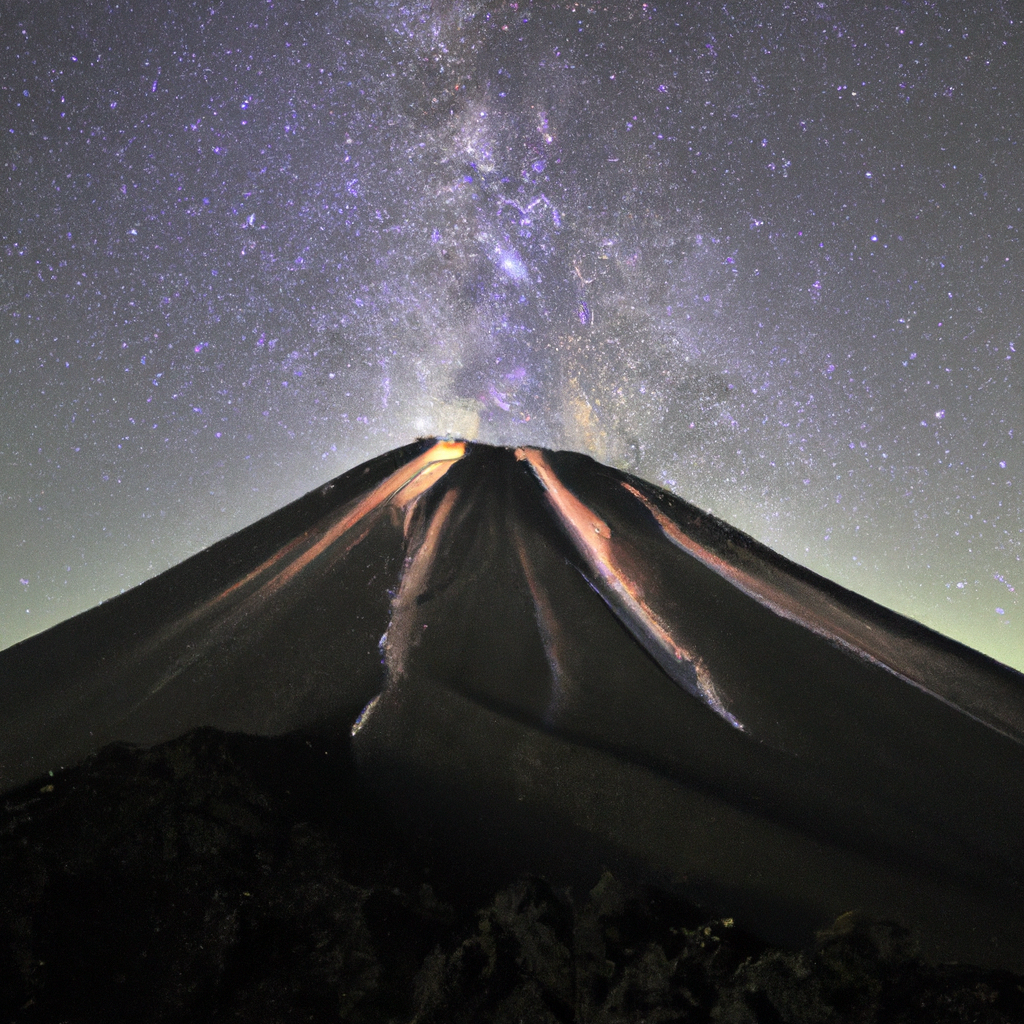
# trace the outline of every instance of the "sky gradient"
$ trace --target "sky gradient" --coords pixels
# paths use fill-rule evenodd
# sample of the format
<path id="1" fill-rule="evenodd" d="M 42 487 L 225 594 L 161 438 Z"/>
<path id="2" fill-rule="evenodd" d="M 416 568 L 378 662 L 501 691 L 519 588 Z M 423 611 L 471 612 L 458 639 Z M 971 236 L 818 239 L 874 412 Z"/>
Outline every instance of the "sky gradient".
<path id="1" fill-rule="evenodd" d="M 8 2 L 0 12 L 0 126 L 0 648 L 138 583 L 369 457 L 426 433 L 578 449 L 674 491 L 837 582 L 1024 670 L 1024 404 L 1020 366 L 1024 344 L 1023 38 L 1014 3 L 885 5 L 852 3 L 692 4 L 368 3 L 111 4 Z"/>

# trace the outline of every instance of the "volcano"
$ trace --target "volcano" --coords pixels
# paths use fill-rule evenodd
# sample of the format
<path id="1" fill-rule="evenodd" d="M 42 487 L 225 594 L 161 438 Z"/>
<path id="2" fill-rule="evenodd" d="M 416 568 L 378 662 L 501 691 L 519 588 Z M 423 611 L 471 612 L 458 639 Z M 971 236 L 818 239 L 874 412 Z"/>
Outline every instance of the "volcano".
<path id="1" fill-rule="evenodd" d="M 851 909 L 913 928 L 928 959 L 1024 970 L 1024 676 L 792 564 L 740 532 L 653 485 L 573 453 L 423 439 L 366 463 L 129 592 L 0 653 L 0 788 L 7 793 L 75 765 L 114 741 L 149 747 L 202 727 L 258 736 L 297 736 L 345 747 L 360 789 L 416 839 L 469 871 L 536 873 L 568 886 L 606 867 L 677 894 L 774 942 L 795 945 Z"/>

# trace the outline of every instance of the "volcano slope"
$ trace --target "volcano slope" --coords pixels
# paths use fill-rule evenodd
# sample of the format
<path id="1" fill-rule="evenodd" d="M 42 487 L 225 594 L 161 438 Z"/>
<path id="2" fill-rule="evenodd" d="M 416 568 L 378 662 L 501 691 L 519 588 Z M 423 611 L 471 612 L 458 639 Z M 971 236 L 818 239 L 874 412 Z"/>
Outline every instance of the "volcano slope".
<path id="1" fill-rule="evenodd" d="M 926 958 L 1024 972 L 1024 676 L 806 571 L 665 491 L 577 454 L 424 439 L 371 461 L 114 600 L 0 653 L 0 789 L 6 792 L 75 764 L 113 741 L 150 747 L 202 727 L 261 736 L 291 736 L 343 747 L 360 792 L 434 857 L 489 882 L 534 873 L 559 884 L 592 886 L 602 867 L 683 898 L 772 942 L 799 946 L 837 917 L 852 910 L 911 927 Z M 333 799 L 326 774 L 322 802 Z"/>

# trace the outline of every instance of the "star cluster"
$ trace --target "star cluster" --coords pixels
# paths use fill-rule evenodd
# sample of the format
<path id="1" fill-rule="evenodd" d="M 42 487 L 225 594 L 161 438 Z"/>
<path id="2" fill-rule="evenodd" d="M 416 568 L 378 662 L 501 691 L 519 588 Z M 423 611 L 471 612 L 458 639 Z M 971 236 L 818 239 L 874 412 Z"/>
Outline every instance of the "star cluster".
<path id="1" fill-rule="evenodd" d="M 581 449 L 677 492 L 838 582 L 1024 669 L 1022 293 L 1022 31 L 1011 5 L 753 4 L 448 2 L 370 3 L 282 0 L 246 5 L 10 2 L 0 11 L 3 211 L 0 240 L 0 646 L 12 643 L 148 577 L 372 455 L 428 432 Z"/>

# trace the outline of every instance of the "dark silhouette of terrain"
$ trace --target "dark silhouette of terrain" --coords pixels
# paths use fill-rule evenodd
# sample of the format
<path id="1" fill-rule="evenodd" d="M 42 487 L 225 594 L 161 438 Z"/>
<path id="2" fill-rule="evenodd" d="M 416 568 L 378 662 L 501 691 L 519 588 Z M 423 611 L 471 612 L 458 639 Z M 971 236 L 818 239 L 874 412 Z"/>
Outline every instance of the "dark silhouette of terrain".
<path id="1" fill-rule="evenodd" d="M 1024 676 L 813 575 L 666 492 L 579 455 L 423 440 L 367 463 L 123 596 L 0 653 L 0 939 L 0 1005 L 11 1019 L 680 1020 L 1015 1019 L 1024 984 L 1024 853 L 1019 822 L 1024 786 Z"/>

